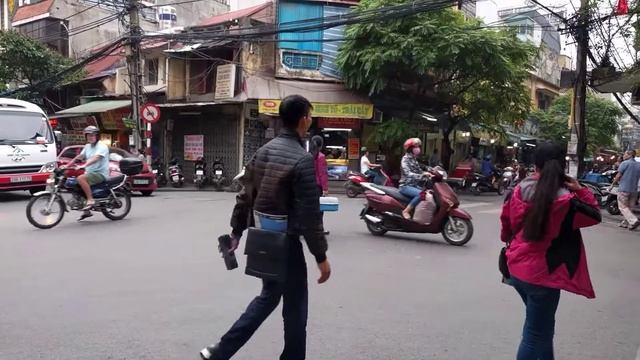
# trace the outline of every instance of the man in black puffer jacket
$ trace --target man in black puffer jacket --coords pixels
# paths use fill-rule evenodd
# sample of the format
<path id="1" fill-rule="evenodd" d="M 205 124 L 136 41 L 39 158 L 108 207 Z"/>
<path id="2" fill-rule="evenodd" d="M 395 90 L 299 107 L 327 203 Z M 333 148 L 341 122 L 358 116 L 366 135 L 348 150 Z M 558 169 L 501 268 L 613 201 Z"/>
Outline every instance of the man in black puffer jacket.
<path id="1" fill-rule="evenodd" d="M 261 294 L 252 301 L 244 313 L 216 345 L 203 349 L 200 354 L 203 359 L 224 360 L 231 358 L 249 339 L 262 323 L 278 305 L 283 297 L 283 309 L 285 345 L 280 360 L 304 360 L 306 352 L 306 328 L 308 308 L 307 270 L 300 237 L 304 237 L 311 252 L 314 256 L 321 274 L 318 283 L 324 283 L 329 279 L 331 268 L 326 256 L 327 247 L 319 206 L 319 194 L 315 178 L 314 159 L 305 149 L 301 140 L 312 123 L 311 114 L 312 106 L 308 100 L 301 96 L 294 95 L 284 98 L 279 109 L 284 128 L 280 135 L 258 150 L 246 168 L 243 180 L 243 189 L 238 196 L 231 220 L 233 244 L 232 249 L 236 249 L 243 232 L 250 226 L 254 226 L 253 211 L 274 215 L 287 215 L 290 250 L 287 261 L 287 279 L 283 283 L 264 280 Z"/>

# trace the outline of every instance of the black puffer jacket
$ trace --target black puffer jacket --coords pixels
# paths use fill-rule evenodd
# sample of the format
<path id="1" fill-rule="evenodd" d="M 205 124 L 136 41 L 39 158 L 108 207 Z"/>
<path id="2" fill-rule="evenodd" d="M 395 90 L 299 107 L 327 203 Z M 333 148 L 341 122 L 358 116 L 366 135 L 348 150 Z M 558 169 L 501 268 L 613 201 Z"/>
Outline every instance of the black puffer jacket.
<path id="1" fill-rule="evenodd" d="M 244 187 L 237 197 L 237 203 L 234 209 L 231 221 L 234 235 L 240 236 L 247 227 L 254 225 L 253 210 L 274 215 L 288 215 L 288 233 L 293 236 L 304 236 L 310 250 L 318 263 L 326 260 L 327 244 L 324 233 L 319 204 L 319 191 L 316 183 L 314 161 L 312 155 L 305 150 L 298 134 L 294 130 L 285 129 L 280 135 L 259 149 L 245 169 L 245 174 L 242 180 Z"/>

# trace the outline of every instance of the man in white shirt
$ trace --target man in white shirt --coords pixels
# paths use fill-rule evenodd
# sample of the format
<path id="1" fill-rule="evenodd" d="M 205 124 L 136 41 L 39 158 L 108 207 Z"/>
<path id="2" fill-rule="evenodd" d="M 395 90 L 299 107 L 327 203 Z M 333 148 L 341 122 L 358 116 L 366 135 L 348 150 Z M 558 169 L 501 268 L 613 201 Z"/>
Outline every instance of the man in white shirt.
<path id="1" fill-rule="evenodd" d="M 367 148 L 362 146 L 361 151 L 363 154 L 360 161 L 360 172 L 365 175 L 370 176 L 368 173 L 372 168 L 377 168 L 382 166 L 380 165 L 371 163 L 368 157 L 369 156 L 369 152 Z"/>

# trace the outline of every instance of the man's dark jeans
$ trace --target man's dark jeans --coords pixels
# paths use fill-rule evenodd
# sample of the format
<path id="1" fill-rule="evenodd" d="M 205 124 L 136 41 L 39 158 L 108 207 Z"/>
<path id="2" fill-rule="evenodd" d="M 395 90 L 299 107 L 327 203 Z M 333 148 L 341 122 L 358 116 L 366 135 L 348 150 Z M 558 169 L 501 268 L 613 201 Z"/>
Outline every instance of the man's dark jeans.
<path id="1" fill-rule="evenodd" d="M 222 338 L 220 342 L 213 351 L 212 358 L 218 360 L 225 360 L 231 358 L 251 337 L 263 322 L 279 304 L 281 296 L 283 300 L 284 340 L 285 345 L 280 360 L 305 360 L 306 348 L 306 329 L 308 309 L 307 270 L 301 242 L 298 238 L 290 238 L 290 248 L 288 264 L 287 280 L 283 283 L 263 280 L 263 286 L 261 294 L 252 301 L 245 311 L 232 327 Z"/>
<path id="2" fill-rule="evenodd" d="M 517 360 L 554 360 L 553 347 L 553 342 L 555 323 L 555 314 L 558 306 L 560 295 L 560 290 L 530 284 L 517 279 L 512 276 L 509 282 L 514 287 L 521 297 L 526 307 L 526 317 L 524 325 L 522 339 L 518 351 Z"/>

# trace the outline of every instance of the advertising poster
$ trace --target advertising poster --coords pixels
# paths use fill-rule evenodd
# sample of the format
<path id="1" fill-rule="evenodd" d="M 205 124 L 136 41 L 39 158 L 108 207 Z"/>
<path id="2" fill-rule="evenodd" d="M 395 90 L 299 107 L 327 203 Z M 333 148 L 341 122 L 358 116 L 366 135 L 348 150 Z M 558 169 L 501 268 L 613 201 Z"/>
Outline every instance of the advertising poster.
<path id="1" fill-rule="evenodd" d="M 199 157 L 203 156 L 204 152 L 204 135 L 184 135 L 184 159 L 187 161 L 195 161 Z"/>

